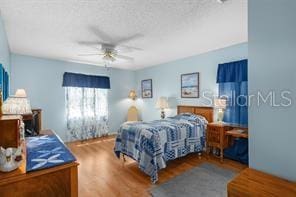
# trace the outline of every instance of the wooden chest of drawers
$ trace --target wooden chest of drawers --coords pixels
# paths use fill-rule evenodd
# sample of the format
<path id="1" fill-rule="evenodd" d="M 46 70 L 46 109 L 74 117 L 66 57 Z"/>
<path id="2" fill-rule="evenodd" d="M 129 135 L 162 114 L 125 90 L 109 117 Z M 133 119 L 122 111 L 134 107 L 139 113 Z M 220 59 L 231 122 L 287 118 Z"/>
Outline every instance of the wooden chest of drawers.
<path id="1" fill-rule="evenodd" d="M 4 116 L 0 116 L 0 147 L 8 148 L 9 147 L 18 147 L 20 144 L 20 131 L 22 119 L 22 116 L 14 115 L 2 115 Z"/>

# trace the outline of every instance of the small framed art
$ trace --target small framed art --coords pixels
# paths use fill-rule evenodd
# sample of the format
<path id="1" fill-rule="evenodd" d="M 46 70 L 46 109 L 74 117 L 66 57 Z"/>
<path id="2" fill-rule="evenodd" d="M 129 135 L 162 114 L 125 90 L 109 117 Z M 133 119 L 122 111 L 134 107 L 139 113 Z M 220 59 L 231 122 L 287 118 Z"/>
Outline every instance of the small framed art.
<path id="1" fill-rule="evenodd" d="M 141 83 L 142 94 L 142 98 L 152 98 L 153 94 L 152 85 L 152 79 L 145 79 L 147 80 L 142 80 Z"/>
<path id="2" fill-rule="evenodd" d="M 195 73 L 182 74 L 181 77 L 181 98 L 199 98 L 199 72 L 195 72 Z"/>

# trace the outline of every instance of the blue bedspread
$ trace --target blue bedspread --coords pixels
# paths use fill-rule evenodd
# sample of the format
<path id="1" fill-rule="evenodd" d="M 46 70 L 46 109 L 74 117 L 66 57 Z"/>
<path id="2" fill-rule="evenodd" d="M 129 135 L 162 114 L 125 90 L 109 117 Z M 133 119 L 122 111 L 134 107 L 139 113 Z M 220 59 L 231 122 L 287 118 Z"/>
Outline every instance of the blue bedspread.
<path id="1" fill-rule="evenodd" d="M 126 123 L 121 126 L 117 137 L 114 150 L 117 156 L 120 157 L 120 153 L 127 155 L 137 161 L 140 169 L 151 177 L 151 181 L 155 183 L 158 179 L 158 171 L 166 167 L 166 162 L 186 155 L 193 152 L 201 152 L 205 144 L 205 129 L 207 121 L 203 118 L 196 120 L 181 117 L 183 116 L 175 116 L 177 117 L 161 120 L 157 120 L 149 122 L 142 122 Z"/>
<path id="2" fill-rule="evenodd" d="M 44 136 L 28 137 L 26 139 L 26 143 L 27 153 L 26 151 L 27 157 L 26 162 L 26 171 L 28 172 L 36 170 L 48 168 L 67 163 L 69 163 L 76 160 L 74 156 L 72 154 L 60 139 L 55 135 L 42 135 Z"/>

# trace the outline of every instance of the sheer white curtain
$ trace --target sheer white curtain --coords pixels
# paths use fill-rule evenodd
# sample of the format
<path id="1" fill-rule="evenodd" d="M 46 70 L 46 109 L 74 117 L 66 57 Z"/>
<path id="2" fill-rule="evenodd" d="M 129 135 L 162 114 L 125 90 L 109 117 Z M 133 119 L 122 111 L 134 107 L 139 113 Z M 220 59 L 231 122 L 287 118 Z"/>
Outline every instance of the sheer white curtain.
<path id="1" fill-rule="evenodd" d="M 98 137 L 108 133 L 108 102 L 107 98 L 108 90 L 104 89 L 91 88 L 69 87 L 65 87 L 66 106 L 66 110 L 67 124 L 68 134 L 69 140 L 83 140 Z"/>

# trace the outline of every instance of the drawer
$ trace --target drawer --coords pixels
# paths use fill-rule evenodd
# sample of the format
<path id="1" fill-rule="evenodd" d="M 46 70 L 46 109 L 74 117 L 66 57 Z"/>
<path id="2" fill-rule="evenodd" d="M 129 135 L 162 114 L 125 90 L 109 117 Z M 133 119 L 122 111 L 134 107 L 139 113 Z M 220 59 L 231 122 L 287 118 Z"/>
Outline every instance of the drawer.
<path id="1" fill-rule="evenodd" d="M 208 142 L 219 143 L 220 143 L 220 129 L 212 128 L 214 129 L 208 129 L 207 132 L 207 138 Z"/>
<path id="2" fill-rule="evenodd" d="M 8 148 L 9 147 L 18 147 L 20 144 L 20 125 L 21 121 L 18 119 L 13 119 L 11 120 L 1 120 L 0 123 L 0 147 Z"/>

